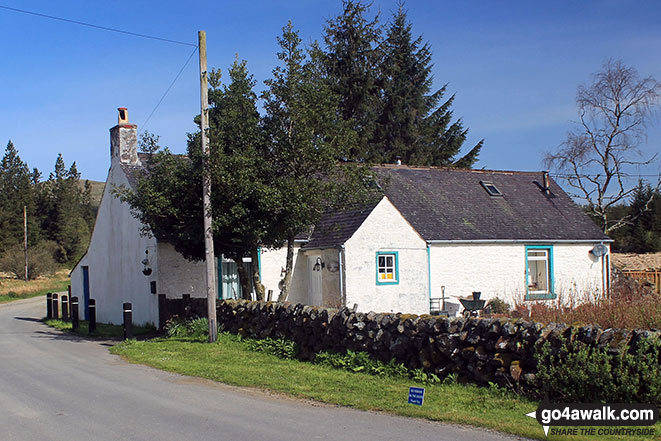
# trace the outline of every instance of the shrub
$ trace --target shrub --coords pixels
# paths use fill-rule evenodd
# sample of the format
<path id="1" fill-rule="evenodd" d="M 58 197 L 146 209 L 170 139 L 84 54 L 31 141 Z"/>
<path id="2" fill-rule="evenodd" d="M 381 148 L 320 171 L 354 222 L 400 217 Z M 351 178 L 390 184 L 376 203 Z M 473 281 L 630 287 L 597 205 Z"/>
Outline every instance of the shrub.
<path id="1" fill-rule="evenodd" d="M 569 294 L 568 298 L 563 298 L 564 293 L 560 293 L 559 298 L 554 301 L 547 300 L 530 302 L 520 299 L 516 302 L 514 310 L 510 313 L 512 317 L 524 317 L 542 323 L 559 322 L 574 325 L 598 325 L 604 328 L 649 329 L 661 329 L 661 296 L 620 274 L 614 275 L 609 294 L 605 296 L 574 293 Z"/>
<path id="2" fill-rule="evenodd" d="M 185 320 L 175 316 L 168 320 L 165 325 L 166 335 L 172 338 L 180 338 L 189 337 L 200 340 L 205 340 L 208 336 L 209 329 L 208 320 L 205 318 L 200 318 Z"/>
<path id="3" fill-rule="evenodd" d="M 353 372 L 363 372 L 372 375 L 386 377 L 407 377 L 419 382 L 427 383 L 440 382 L 439 377 L 432 373 L 428 373 L 420 369 L 410 370 L 401 363 L 397 363 L 394 359 L 387 364 L 371 358 L 367 352 L 354 352 L 349 350 L 345 353 L 323 351 L 316 354 L 314 363 L 321 365 L 341 369 Z"/>
<path id="4" fill-rule="evenodd" d="M 492 314 L 509 314 L 511 307 L 508 303 L 501 299 L 497 297 L 489 300 L 487 304 L 485 309 L 486 309 Z"/>
<path id="5" fill-rule="evenodd" d="M 657 340 L 643 340 L 638 342 L 635 352 L 620 355 L 608 353 L 602 349 L 587 347 L 577 347 L 564 341 L 555 352 L 549 342 L 544 343 L 535 357 L 538 364 L 538 371 L 533 388 L 538 387 L 536 395 L 540 398 L 546 394 L 553 399 L 565 402 L 641 402 L 661 405 L 661 342 Z"/>
<path id="6" fill-rule="evenodd" d="M 297 356 L 299 351 L 296 343 L 292 341 L 284 339 L 277 339 L 267 338 L 262 340 L 252 339 L 245 339 L 250 350 L 271 354 L 283 359 L 295 359 Z"/>
<path id="7" fill-rule="evenodd" d="M 53 258 L 55 243 L 51 241 L 42 241 L 35 246 L 28 249 L 28 275 L 29 279 L 34 279 L 40 276 L 50 274 L 54 272 L 57 266 Z M 25 278 L 25 263 L 24 250 L 22 245 L 17 244 L 8 248 L 0 258 L 0 272 L 4 272 L 12 274 L 19 279 Z"/>

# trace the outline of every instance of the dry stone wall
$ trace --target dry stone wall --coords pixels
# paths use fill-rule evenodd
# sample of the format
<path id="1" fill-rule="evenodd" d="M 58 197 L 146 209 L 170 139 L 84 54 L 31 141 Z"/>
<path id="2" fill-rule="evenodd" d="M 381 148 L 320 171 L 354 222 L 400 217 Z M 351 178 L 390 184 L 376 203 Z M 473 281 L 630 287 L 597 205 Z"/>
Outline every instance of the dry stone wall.
<path id="1" fill-rule="evenodd" d="M 604 329 L 595 326 L 571 327 L 559 324 L 542 325 L 538 323 L 522 320 L 463 318 L 442 318 L 438 316 L 383 313 L 364 313 L 345 308 L 338 310 L 282 303 L 229 300 L 218 304 L 218 322 L 223 330 L 253 338 L 287 338 L 299 344 L 302 359 L 312 359 L 315 353 L 324 350 L 342 352 L 347 350 L 367 352 L 374 357 L 385 362 L 394 359 L 412 369 L 420 368 L 443 377 L 453 372 L 466 380 L 482 384 L 493 382 L 506 386 L 533 384 L 537 365 L 534 353 L 548 340 L 554 353 L 559 351 L 562 342 L 572 341 L 575 347 L 587 346 L 602 348 L 614 354 L 635 350 L 638 341 L 644 337 L 659 336 L 659 332 Z"/>

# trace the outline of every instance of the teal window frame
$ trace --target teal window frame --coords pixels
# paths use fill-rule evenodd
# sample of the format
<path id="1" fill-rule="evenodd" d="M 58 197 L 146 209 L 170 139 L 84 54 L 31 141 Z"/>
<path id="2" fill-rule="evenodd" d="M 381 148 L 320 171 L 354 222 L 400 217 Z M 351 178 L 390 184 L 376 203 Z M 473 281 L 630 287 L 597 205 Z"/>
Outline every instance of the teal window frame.
<path id="1" fill-rule="evenodd" d="M 376 265 L 375 269 L 376 277 L 376 285 L 398 285 L 400 280 L 399 275 L 399 260 L 397 251 L 377 251 L 376 254 L 376 259 L 375 261 Z M 389 281 L 383 281 L 379 280 L 379 257 L 384 255 L 394 256 L 394 270 L 395 280 Z"/>
<path id="2" fill-rule="evenodd" d="M 525 261 L 525 271 L 524 276 L 526 292 L 525 300 L 549 300 L 558 298 L 554 288 L 554 270 L 553 245 L 529 245 L 525 246 L 525 253 L 524 257 Z M 548 292 L 542 293 L 534 292 L 530 292 L 528 283 L 529 265 L 529 259 L 528 255 L 530 250 L 544 250 L 548 251 L 548 280 L 549 288 Z"/>

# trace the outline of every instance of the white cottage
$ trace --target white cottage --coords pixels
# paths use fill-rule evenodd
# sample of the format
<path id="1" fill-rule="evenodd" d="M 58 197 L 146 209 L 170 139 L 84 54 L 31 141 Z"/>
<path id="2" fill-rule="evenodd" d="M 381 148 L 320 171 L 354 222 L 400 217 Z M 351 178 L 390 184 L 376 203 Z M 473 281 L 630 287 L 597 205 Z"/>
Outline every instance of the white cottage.
<path id="1" fill-rule="evenodd" d="M 608 287 L 610 265 L 608 251 L 611 241 L 545 172 L 526 172 L 467 170 L 428 167 L 378 166 L 373 169 L 383 185 L 384 196 L 377 204 L 352 211 L 327 215 L 316 227 L 309 240 L 301 245 L 298 254 L 298 287 L 296 301 L 316 305 L 356 305 L 363 311 L 426 313 L 445 302 L 447 311 L 458 311 L 460 297 L 469 297 L 473 291 L 481 291 L 483 300 L 497 297 L 510 301 L 556 299 L 561 294 L 567 298 L 602 292 Z"/>
<path id="2" fill-rule="evenodd" d="M 335 307 L 356 305 L 360 311 L 426 313 L 444 297 L 447 309 L 456 312 L 460 298 L 479 290 L 485 300 L 494 297 L 543 301 L 560 295 L 575 296 L 585 292 L 603 292 L 608 286 L 610 265 L 608 251 L 611 242 L 546 173 L 447 169 L 431 167 L 380 166 L 373 169 L 383 188 L 382 200 L 350 211 L 326 215 L 309 236 L 298 238 L 295 249 L 293 278 L 288 302 Z M 137 153 L 136 126 L 129 123 L 126 109 L 120 107 L 118 125 L 111 129 L 111 164 L 89 249 L 72 272 L 72 294 L 78 296 L 85 306 L 90 297 L 96 299 L 98 321 L 119 324 L 122 319 L 122 302 L 132 302 L 135 323 L 159 323 L 159 299 L 181 299 L 184 294 L 202 302 L 205 296 L 205 265 L 185 260 L 170 244 L 141 235 L 139 222 L 130 214 L 129 207 L 111 195 L 112 186 L 125 185 L 132 186 L 146 156 Z M 277 294 L 284 271 L 286 250 L 261 250 L 258 263 L 245 259 L 245 265 L 258 264 L 263 285 Z M 217 259 L 219 299 L 240 297 L 236 265 L 224 259 Z M 143 274 L 145 258 L 150 270 Z"/>

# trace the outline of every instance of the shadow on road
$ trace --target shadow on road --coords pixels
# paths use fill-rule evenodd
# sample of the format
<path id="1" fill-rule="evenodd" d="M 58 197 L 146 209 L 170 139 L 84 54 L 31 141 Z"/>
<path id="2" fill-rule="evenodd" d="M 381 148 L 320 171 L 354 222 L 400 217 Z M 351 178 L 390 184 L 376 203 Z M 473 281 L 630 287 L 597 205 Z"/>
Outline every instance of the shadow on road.
<path id="1" fill-rule="evenodd" d="M 15 320 L 29 321 L 36 322 L 41 322 L 41 319 L 39 319 L 32 317 L 14 317 Z"/>

